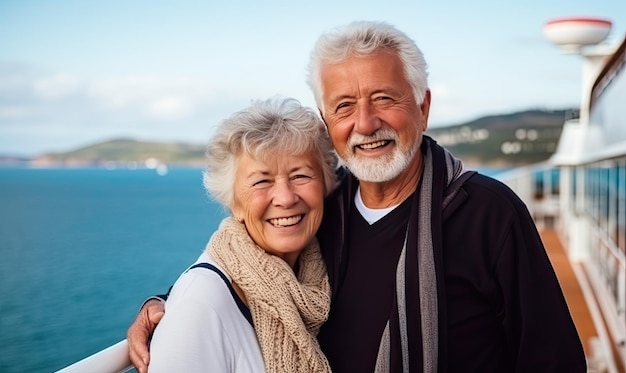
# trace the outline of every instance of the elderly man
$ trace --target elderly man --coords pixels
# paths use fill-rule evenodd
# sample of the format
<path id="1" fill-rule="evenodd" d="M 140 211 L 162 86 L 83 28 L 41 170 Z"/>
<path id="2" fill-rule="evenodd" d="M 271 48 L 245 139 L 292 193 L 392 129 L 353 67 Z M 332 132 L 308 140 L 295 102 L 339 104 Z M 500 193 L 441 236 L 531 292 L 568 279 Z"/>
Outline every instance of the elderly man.
<path id="1" fill-rule="evenodd" d="M 513 192 L 498 181 L 464 169 L 461 162 L 423 133 L 427 128 L 431 98 L 427 83 L 426 63 L 420 50 L 404 33 L 385 23 L 356 22 L 320 37 L 313 50 L 309 67 L 309 83 L 336 150 L 350 171 L 341 173 L 340 187 L 326 199 L 324 220 L 318 234 L 333 291 L 330 315 L 317 338 L 334 372 L 586 372 L 585 359 L 581 344 L 559 285 L 534 224 L 525 206 Z M 144 308 L 129 331 L 132 360 L 141 371 L 148 359 L 146 341 L 163 308 L 154 302 Z"/>

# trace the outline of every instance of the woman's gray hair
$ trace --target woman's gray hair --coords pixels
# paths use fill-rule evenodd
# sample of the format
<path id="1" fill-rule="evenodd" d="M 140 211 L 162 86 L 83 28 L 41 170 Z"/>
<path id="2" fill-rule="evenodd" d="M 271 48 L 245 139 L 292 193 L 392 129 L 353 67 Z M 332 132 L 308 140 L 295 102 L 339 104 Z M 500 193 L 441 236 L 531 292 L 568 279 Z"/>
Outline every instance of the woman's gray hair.
<path id="1" fill-rule="evenodd" d="M 383 50 L 388 50 L 396 53 L 404 67 L 404 75 L 411 86 L 418 105 L 423 102 L 428 87 L 427 76 L 427 64 L 422 53 L 413 40 L 400 30 L 384 22 L 356 21 L 327 33 L 323 34 L 317 41 L 311 54 L 308 69 L 308 83 L 313 92 L 318 108 L 324 113 L 322 97 L 324 93 L 321 78 L 321 71 L 324 65 L 342 62 L 352 56 L 364 57 L 373 55 Z"/>
<path id="2" fill-rule="evenodd" d="M 301 155 L 311 151 L 322 167 L 326 194 L 330 193 L 336 186 L 336 177 L 337 157 L 324 124 L 318 114 L 313 109 L 302 106 L 296 99 L 275 97 L 271 99 L 254 101 L 249 107 L 233 114 L 219 125 L 209 141 L 206 154 L 208 163 L 203 176 L 204 187 L 214 200 L 231 209 L 233 202 L 233 190 L 238 158 L 243 154 L 247 154 L 254 158 L 263 160 L 278 154 L 286 154 Z"/>

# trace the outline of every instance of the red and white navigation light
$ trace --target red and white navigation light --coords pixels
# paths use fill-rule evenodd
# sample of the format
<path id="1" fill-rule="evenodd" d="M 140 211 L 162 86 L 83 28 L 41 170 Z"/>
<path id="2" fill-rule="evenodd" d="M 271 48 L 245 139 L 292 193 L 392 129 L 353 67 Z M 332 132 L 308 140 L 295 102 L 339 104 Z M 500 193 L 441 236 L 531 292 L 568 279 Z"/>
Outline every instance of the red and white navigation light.
<path id="1" fill-rule="evenodd" d="M 599 44 L 607 38 L 611 29 L 612 22 L 605 18 L 587 17 L 565 17 L 550 20 L 546 22 L 543 29 L 544 35 L 548 40 L 566 51 L 576 52 L 584 47 Z"/>

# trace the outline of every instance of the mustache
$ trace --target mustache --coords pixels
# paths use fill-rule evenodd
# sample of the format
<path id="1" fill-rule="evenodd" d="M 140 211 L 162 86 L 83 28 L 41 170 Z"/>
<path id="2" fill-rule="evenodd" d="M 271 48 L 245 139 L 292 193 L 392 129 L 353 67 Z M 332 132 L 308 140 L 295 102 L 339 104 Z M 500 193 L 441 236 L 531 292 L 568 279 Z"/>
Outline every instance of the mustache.
<path id="1" fill-rule="evenodd" d="M 380 129 L 375 132 L 371 135 L 363 135 L 358 133 L 354 133 L 349 136 L 347 143 L 349 149 L 353 149 L 355 147 L 363 144 L 370 143 L 378 141 L 387 140 L 397 141 L 397 133 L 390 129 Z"/>

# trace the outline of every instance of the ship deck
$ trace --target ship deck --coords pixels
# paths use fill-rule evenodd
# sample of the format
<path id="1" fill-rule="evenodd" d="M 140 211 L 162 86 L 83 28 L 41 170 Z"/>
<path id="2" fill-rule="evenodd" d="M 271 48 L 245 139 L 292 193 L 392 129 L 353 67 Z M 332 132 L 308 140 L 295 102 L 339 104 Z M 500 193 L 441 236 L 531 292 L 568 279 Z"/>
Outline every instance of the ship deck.
<path id="1" fill-rule="evenodd" d="M 549 228 L 541 228 L 540 232 L 545 248 L 559 280 L 561 286 L 573 319 L 582 342 L 588 361 L 590 372 L 602 372 L 607 370 L 600 368 L 594 368 L 595 364 L 604 365 L 602 362 L 595 362 L 598 352 L 597 342 L 599 335 L 595 325 L 591 310 L 586 300 L 583 290 L 575 272 L 585 270 L 581 268 L 574 268 L 577 264 L 572 264 L 567 255 L 562 245 L 557 232 L 553 229 Z M 621 373 L 625 373 L 623 363 L 616 362 L 617 371 Z"/>

